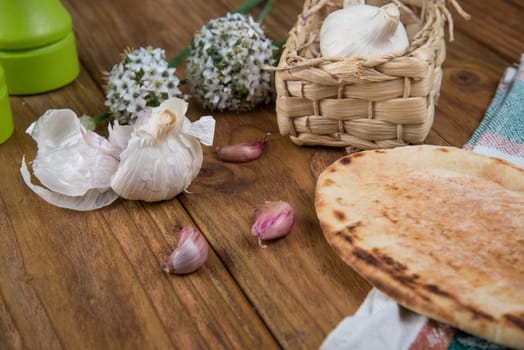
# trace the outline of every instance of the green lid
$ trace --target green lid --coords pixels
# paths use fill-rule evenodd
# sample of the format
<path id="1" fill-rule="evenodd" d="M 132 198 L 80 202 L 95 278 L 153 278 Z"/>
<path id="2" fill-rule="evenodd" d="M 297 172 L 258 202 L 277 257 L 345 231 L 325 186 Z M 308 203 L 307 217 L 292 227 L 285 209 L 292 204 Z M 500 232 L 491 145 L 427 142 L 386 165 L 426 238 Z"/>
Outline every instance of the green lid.
<path id="1" fill-rule="evenodd" d="M 11 109 L 10 107 L 6 84 L 5 83 L 4 74 L 1 64 L 0 66 L 0 144 L 7 140 L 12 134 L 14 130 L 14 126 Z"/>
<path id="2" fill-rule="evenodd" d="M 72 21 L 70 16 L 59 0 L 0 0 L 0 50 L 6 51 L 35 48 L 47 45 L 57 41 L 66 36 L 72 29 Z"/>
<path id="3" fill-rule="evenodd" d="M 0 87 L 5 86 L 5 77 L 3 69 L 1 63 L 0 65 Z"/>
<path id="4" fill-rule="evenodd" d="M 26 95 L 46 92 L 66 85 L 74 80 L 79 73 L 79 65 L 73 31 L 71 17 L 59 0 L 0 0 L 0 63 L 3 67 L 6 76 L 1 79 L 6 81 L 8 93 L 12 95 Z"/>
<path id="5" fill-rule="evenodd" d="M 64 86 L 75 80 L 79 73 L 79 65 L 73 32 L 71 32 L 61 40 L 49 45 L 33 49 L 14 51 L 4 51 L 0 50 L 0 63 L 4 68 L 8 91 L 9 95 L 27 95 L 40 93 L 50 91 Z"/>

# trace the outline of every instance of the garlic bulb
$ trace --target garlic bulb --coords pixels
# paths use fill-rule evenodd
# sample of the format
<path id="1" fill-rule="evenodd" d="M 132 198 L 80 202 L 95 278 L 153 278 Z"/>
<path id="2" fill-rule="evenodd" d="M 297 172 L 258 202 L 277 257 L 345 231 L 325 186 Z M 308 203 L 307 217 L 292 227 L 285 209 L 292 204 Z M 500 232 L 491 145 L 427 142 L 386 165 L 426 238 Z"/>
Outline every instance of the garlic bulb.
<path id="1" fill-rule="evenodd" d="M 208 145 L 212 144 L 214 129 L 214 120 L 211 116 L 204 117 L 192 124 L 185 115 L 188 105 L 183 99 L 173 98 L 164 102 L 158 107 L 146 110 L 137 120 L 126 148 L 120 155 L 120 165 L 111 180 L 111 187 L 121 196 L 127 199 L 150 201 L 157 201 L 170 199 L 186 189 L 198 174 L 202 165 L 203 155 L 199 140 Z"/>
<path id="2" fill-rule="evenodd" d="M 193 123 L 186 117 L 187 103 L 180 98 L 172 98 L 162 103 L 159 107 L 146 109 L 134 125 L 119 125 L 118 121 L 109 127 L 109 139 L 105 138 L 84 128 L 76 114 L 70 109 L 49 110 L 26 130 L 38 144 L 37 156 L 32 163 L 33 173 L 44 187 L 31 183 L 31 175 L 23 157 L 21 168 L 22 177 L 29 188 L 46 201 L 57 206 L 75 210 L 93 210 L 109 205 L 120 196 L 125 198 L 149 201 L 157 201 L 170 199 L 186 189 L 199 172 L 203 156 L 199 141 L 206 145 L 211 145 L 213 141 L 215 121 L 211 116 L 205 116 Z"/>
<path id="3" fill-rule="evenodd" d="M 404 26 L 400 21 L 400 14 L 397 5 L 392 3 L 379 7 L 363 4 L 363 1 L 345 1 L 344 8 L 333 12 L 326 17 L 321 27 L 320 34 L 320 49 L 323 57 L 362 57 L 372 60 L 398 55 L 402 55 L 409 45 L 409 41 Z"/>

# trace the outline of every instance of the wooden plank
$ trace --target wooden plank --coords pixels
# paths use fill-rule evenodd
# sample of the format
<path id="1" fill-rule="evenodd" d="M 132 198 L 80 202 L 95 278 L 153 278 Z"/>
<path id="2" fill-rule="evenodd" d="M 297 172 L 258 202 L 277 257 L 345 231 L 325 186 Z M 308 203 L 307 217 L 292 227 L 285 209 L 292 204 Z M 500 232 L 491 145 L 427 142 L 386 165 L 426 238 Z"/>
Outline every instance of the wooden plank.
<path id="1" fill-rule="evenodd" d="M 227 168 L 218 162 L 210 167 L 204 165 L 203 174 L 190 191 L 200 192 L 198 185 L 199 181 L 210 181 L 213 189 L 206 195 L 212 198 L 201 200 L 201 193 L 180 196 L 192 217 L 203 230 L 213 247 L 269 327 L 280 343 L 290 346 L 297 344 L 318 344 L 343 316 L 355 310 L 362 300 L 369 287 L 362 279 L 344 265 L 325 243 L 315 220 L 300 221 L 298 232 L 309 232 L 306 236 L 310 242 L 304 242 L 301 233 L 297 233 L 292 246 L 285 248 L 285 255 L 275 249 L 260 250 L 253 239 L 236 230 L 238 236 L 232 236 L 232 227 L 245 226 L 254 205 L 268 199 L 272 195 L 263 189 L 271 183 L 271 176 L 261 175 L 265 180 L 257 185 L 259 195 L 249 190 L 243 194 L 244 199 L 233 203 L 228 203 L 232 198 L 230 192 L 238 181 L 245 192 L 249 183 L 240 175 L 226 184 L 221 182 Z M 146 4 L 129 5 L 134 13 L 140 12 L 144 16 L 126 16 L 123 2 L 112 4 L 67 3 L 73 15 L 79 18 L 86 13 L 124 12 L 120 18 L 113 19 L 115 30 L 108 39 L 113 47 L 125 47 L 132 39 L 137 43 L 165 47 L 167 52 L 180 51 L 184 46 L 179 42 L 189 42 L 190 35 L 209 19 L 224 11 L 208 8 L 208 2 L 196 1 L 186 10 L 191 20 L 166 28 L 164 22 L 155 22 L 152 11 Z M 92 45 L 106 45 L 97 31 L 87 29 L 96 25 L 98 15 L 84 18 L 75 26 L 81 54 L 91 75 L 115 63 L 113 50 L 112 58 L 106 51 L 102 56 L 94 56 L 99 50 Z M 263 135 L 267 130 L 277 134 L 273 106 L 240 116 L 226 113 L 217 115 L 217 142 L 225 143 L 230 137 L 229 130 L 234 130 L 241 125 L 252 126 Z M 297 197 L 297 210 L 303 218 L 314 218 L 313 197 L 314 178 L 307 172 L 307 182 L 300 181 L 289 185 L 298 187 L 285 188 L 290 179 L 285 169 L 279 176 L 280 186 L 274 190 L 287 192 L 289 197 Z M 277 17 L 268 17 L 267 22 L 271 27 L 271 34 L 278 38 L 287 37 L 287 33 L 295 21 L 302 4 L 296 2 L 292 5 L 280 4 L 273 12 Z M 328 297 L 318 300 L 307 288 L 311 283 L 307 275 L 319 275 L 316 289 Z M 325 273 L 332 269 L 344 269 L 342 275 L 349 277 L 345 282 L 337 280 L 338 286 L 334 288 L 329 284 L 337 279 Z M 292 147 L 296 167 L 302 162 L 308 163 L 308 158 L 303 155 L 304 148 Z M 283 153 L 288 153 L 289 139 L 275 136 L 279 143 L 273 141 L 270 147 L 277 145 Z M 192 105 L 188 114 L 194 118 L 207 113 Z M 236 208 L 230 212 L 212 213 L 213 209 L 224 206 Z M 276 169 L 261 163 L 254 168 Z M 302 270 L 293 264 L 294 258 L 302 265 Z M 356 297 L 346 291 L 356 288 Z M 212 156 L 211 149 L 206 149 L 206 158 Z M 215 188 L 221 188 L 224 193 L 216 194 Z M 320 253 L 313 248 L 320 243 Z M 314 258 L 320 255 L 328 257 L 319 260 Z M 245 135 L 241 132 L 232 134 L 241 137 Z M 319 323 L 310 321 L 320 316 Z M 160 36 L 148 34 L 162 31 Z M 308 249 L 300 253 L 302 244 Z M 173 10 L 171 5 L 166 10 L 166 14 Z M 236 215 L 243 210 L 247 216 Z M 271 280 L 271 292 L 266 291 Z M 342 155 L 340 150 L 330 151 Z M 212 174 L 219 171 L 218 178 Z M 291 265 L 284 269 L 280 265 Z M 328 322 L 324 324 L 324 313 Z M 292 290 L 288 290 L 290 285 L 295 286 Z M 123 32 L 124 26 L 129 29 Z M 281 294 L 282 298 L 274 299 Z M 179 11 L 185 11 L 176 6 Z M 213 168 L 219 165 L 219 170 Z M 249 233 L 249 229 L 242 232 Z"/>
<path id="2" fill-rule="evenodd" d="M 3 194 L 1 191 L 2 196 L 0 202 L 0 227 L 2 228 L 0 236 L 0 263 L 2 267 L 0 271 L 0 347 L 7 349 L 33 348 L 60 349 L 61 344 L 36 291 L 32 286 L 31 282 L 33 278 L 26 270 L 22 251 L 13 228 L 12 220 L 9 216 Z M 4 181 L 10 180 L 11 176 L 5 174 L 5 165 L 0 173 Z M 0 159 L 6 165 L 4 153 L 0 151 Z M 24 339 L 24 334 L 32 335 Z"/>
<path id="3" fill-rule="evenodd" d="M 329 331 L 345 316 L 354 312 L 370 288 L 365 281 L 342 262 L 325 241 L 317 221 L 313 205 L 315 180 L 319 171 L 344 153 L 342 149 L 312 148 L 299 147 L 291 144 L 289 138 L 279 135 L 273 115 L 267 112 L 270 107 L 241 115 L 226 113 L 217 114 L 216 146 L 260 139 L 267 131 L 272 132 L 262 157 L 253 162 L 244 164 L 225 163 L 214 157 L 213 150 L 207 148 L 201 173 L 190 188 L 191 194 L 182 196 L 181 200 L 194 220 L 203 228 L 215 250 L 219 252 L 225 264 L 283 347 L 288 348 L 318 347 Z M 249 232 L 253 222 L 252 209 L 266 201 L 287 200 L 295 210 L 296 222 L 292 232 L 285 238 L 268 244 L 266 249 L 259 247 L 255 239 Z M 228 208 L 228 210 L 216 210 L 216 208 Z"/>
<path id="4" fill-rule="evenodd" d="M 249 348 L 261 344 L 268 349 L 276 347 L 274 339 L 213 251 L 209 260 L 202 272 L 183 278 L 165 276 L 160 269 L 160 264 L 174 248 L 176 240 L 172 227 L 160 223 L 192 223 L 176 200 L 151 206 L 147 211 L 154 213 L 156 220 L 149 219 L 142 205 L 121 200 L 110 207 L 95 212 L 81 213 L 56 208 L 45 203 L 24 186 L 18 170 L 23 153 L 31 160 L 35 153 L 35 143 L 24 132 L 28 125 L 48 108 L 71 108 L 79 113 L 89 109 L 102 110 L 101 92 L 83 69 L 82 74 L 72 85 L 48 94 L 11 98 L 16 127 L 14 136 L 3 144 L 0 154 L 2 185 L 0 191 L 2 202 L 2 229 L 0 255 L 6 268 L 1 271 L 2 282 L 0 291 L 3 298 L 2 319 L 11 320 L 5 331 L 10 335 L 0 339 L 0 348 L 15 347 L 19 341 L 30 348 L 76 348 L 171 348 L 176 344 L 202 348 L 209 343 L 216 344 L 217 348 Z"/>
<path id="5" fill-rule="evenodd" d="M 34 115 L 27 108 L 32 98 L 12 98 L 12 105 L 16 120 L 16 134 L 2 146 L 0 156 L 3 166 L 0 175 L 10 185 L 0 187 L 1 197 L 5 206 L 4 211 L 9 221 L 9 231 L 1 233 L 6 242 L 0 246 L 2 257 L 13 256 L 3 273 L 2 281 L 10 281 L 0 287 L 7 308 L 24 344 L 31 348 L 71 348 L 82 343 L 86 348 L 115 347 L 139 347 L 149 343 L 160 347 L 171 346 L 171 341 L 158 320 L 140 285 L 134 283 L 132 267 L 126 264 L 113 264 L 125 259 L 98 212 L 81 213 L 61 209 L 46 204 L 25 187 L 18 170 L 23 153 L 30 154 L 31 145 L 23 131 Z M 79 103 L 69 99 L 68 105 L 75 107 Z M 81 97 L 80 89 L 75 94 Z"/>
<path id="6" fill-rule="evenodd" d="M 154 3 L 127 0 L 107 1 L 63 1 L 72 14 L 82 68 L 81 76 L 68 87 L 37 96 L 11 98 L 16 127 L 14 136 L 0 147 L 0 262 L 4 268 L 0 270 L 0 348 L 242 348 L 316 348 L 341 319 L 356 311 L 371 286 L 343 263 L 323 238 L 314 209 L 315 179 L 326 166 L 344 154 L 343 150 L 324 147 L 299 147 L 278 133 L 273 104 L 245 113 L 213 113 L 217 121 L 215 146 L 262 138 L 267 131 L 272 133 L 262 157 L 252 163 L 240 164 L 224 163 L 214 156 L 214 147 L 205 147 L 204 166 L 188 192 L 171 201 L 151 204 L 120 200 L 110 207 L 87 213 L 72 212 L 47 205 L 25 187 L 18 171 L 22 154 L 33 157 L 36 147 L 24 129 L 49 108 L 72 108 L 78 113 L 97 115 L 105 112 L 102 74 L 119 61 L 119 53 L 127 47 L 152 46 L 165 48 L 169 59 L 188 45 L 194 32 L 210 19 L 222 15 L 242 2 L 238 0 L 204 1 L 160 0 Z M 496 4 L 465 0 L 460 3 L 474 16 L 471 22 L 455 19 L 456 41 L 449 44 L 440 99 L 434 127 L 426 143 L 462 146 L 479 123 L 505 67 L 513 62 L 522 50 L 522 1 L 506 0 Z M 187 276 L 167 276 L 160 269 L 161 262 L 176 247 L 176 227 L 188 224 L 198 226 L 211 244 L 210 260 L 197 272 Z M 291 234 L 261 249 L 250 233 L 253 208 L 267 200 L 288 200 L 295 210 L 296 222 Z M 301 11 L 302 1 L 279 1 L 264 23 L 270 37 L 276 40 L 284 39 Z M 192 99 L 188 115 L 193 119 L 210 112 L 202 110 Z M 184 76 L 183 65 L 176 71 L 179 78 Z"/>
<path id="7" fill-rule="evenodd" d="M 489 1 L 465 0 L 460 0 L 463 9 L 471 15 L 471 21 L 465 21 L 455 14 L 455 25 L 459 31 L 463 32 L 486 47 L 502 56 L 511 63 L 519 61 L 522 53 L 524 53 L 524 25 L 524 9 L 522 5 L 522 1 L 514 3 L 510 1 L 496 1 L 496 3 Z"/>
<path id="8" fill-rule="evenodd" d="M 212 343 L 218 348 L 249 348 L 260 346 L 270 349 L 276 346 L 272 337 L 266 332 L 263 324 L 234 282 L 218 257 L 212 250 L 205 266 L 198 271 L 187 276 L 170 276 L 161 271 L 160 265 L 176 246 L 178 229 L 184 225 L 195 226 L 177 200 L 164 203 L 142 203 L 134 201 L 122 201 L 121 206 L 114 206 L 104 213 L 105 219 L 110 225 L 112 231 L 127 259 L 134 269 L 137 281 L 145 290 L 151 303 L 155 308 L 157 314 L 173 343 L 182 348 L 200 348 Z"/>
<path id="9" fill-rule="evenodd" d="M 450 144 L 461 147 L 470 137 L 473 131 L 479 124 L 495 92 L 497 85 L 508 63 L 497 54 L 458 31 L 456 35 L 456 41 L 447 45 L 447 56 L 443 66 L 443 77 L 441 91 L 438 103 L 433 129 Z"/>

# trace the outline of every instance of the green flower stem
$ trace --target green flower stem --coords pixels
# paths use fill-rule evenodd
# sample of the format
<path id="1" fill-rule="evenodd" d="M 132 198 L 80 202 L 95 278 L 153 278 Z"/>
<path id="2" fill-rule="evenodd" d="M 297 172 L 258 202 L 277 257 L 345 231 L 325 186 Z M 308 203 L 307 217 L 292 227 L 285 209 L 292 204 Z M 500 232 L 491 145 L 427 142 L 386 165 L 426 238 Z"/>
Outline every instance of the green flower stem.
<path id="1" fill-rule="evenodd" d="M 286 44 L 287 40 L 288 39 L 283 39 L 273 44 L 277 47 L 280 48 L 281 48 Z"/>
<path id="2" fill-rule="evenodd" d="M 231 13 L 244 13 L 255 7 L 265 0 L 247 0 L 242 4 L 235 8 Z M 188 46 L 178 55 L 171 61 L 169 62 L 168 67 L 172 68 L 175 67 L 183 61 L 189 56 L 190 52 L 190 47 Z M 274 0 L 269 0 L 268 3 L 274 2 Z M 264 8 L 263 12 L 268 5 L 267 3 Z M 260 17 L 258 22 L 261 22 Z M 267 10 L 268 14 L 270 9 Z M 267 16 L 267 13 L 263 16 Z"/>
<path id="3" fill-rule="evenodd" d="M 178 55 L 170 62 L 169 61 L 168 67 L 172 68 L 175 67 L 188 57 L 190 53 L 190 47 L 188 46 Z"/>
<path id="4" fill-rule="evenodd" d="M 259 22 L 257 23 L 262 23 L 263 21 L 267 16 L 270 12 L 276 0 L 268 0 L 266 4 L 264 6 L 257 20 Z"/>
<path id="5" fill-rule="evenodd" d="M 231 12 L 235 13 L 244 13 L 255 7 L 265 0 L 247 0 L 241 5 L 236 8 Z"/>
<path id="6" fill-rule="evenodd" d="M 96 126 L 98 123 L 103 121 L 109 118 L 110 117 L 110 113 L 107 112 L 103 114 L 93 118 Z"/>

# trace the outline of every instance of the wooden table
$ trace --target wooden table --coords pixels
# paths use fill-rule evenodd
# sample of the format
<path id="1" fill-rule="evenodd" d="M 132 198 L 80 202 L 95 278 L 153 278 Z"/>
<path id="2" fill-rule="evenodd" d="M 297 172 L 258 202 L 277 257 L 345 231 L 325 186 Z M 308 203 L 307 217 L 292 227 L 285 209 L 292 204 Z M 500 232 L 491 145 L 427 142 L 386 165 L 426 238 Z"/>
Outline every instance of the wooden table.
<path id="1" fill-rule="evenodd" d="M 81 114 L 99 115 L 105 112 L 102 74 L 119 61 L 121 52 L 127 47 L 151 46 L 165 48 L 168 57 L 173 57 L 188 44 L 193 33 L 210 19 L 221 16 L 242 2 L 238 0 L 79 1 L 63 0 L 72 15 L 81 65 L 81 74 L 75 82 L 59 90 L 39 95 L 10 98 L 15 121 L 15 133 L 0 149 L 0 349 L 148 349 L 189 348 L 238 349 L 261 348 L 315 349 L 340 320 L 356 311 L 371 287 L 363 279 L 341 261 L 325 241 L 317 221 L 313 204 L 316 175 L 328 164 L 345 153 L 340 149 L 295 146 L 287 137 L 279 135 L 273 103 L 248 113 L 213 113 L 217 121 L 215 146 L 257 139 L 269 131 L 273 134 L 262 157 L 256 161 L 240 165 L 220 162 L 213 154 L 214 147 L 205 147 L 204 163 L 200 174 L 190 187 L 191 194 L 182 194 L 173 200 L 150 204 L 137 201 L 119 200 L 109 207 L 90 212 L 75 212 L 48 205 L 25 186 L 19 172 L 22 155 L 33 158 L 37 147 L 25 130 L 31 122 L 50 108 L 70 108 Z M 448 144 L 461 147 L 479 124 L 505 68 L 519 60 L 524 48 L 524 0 L 481 1 L 461 0 L 462 7 L 473 16 L 466 22 L 455 11 L 455 42 L 449 43 L 440 98 L 433 129 L 426 142 L 432 144 Z M 199 227 L 211 246 L 209 259 L 199 271 L 186 276 L 165 275 L 159 267 L 177 243 L 176 229 L 183 224 Z M 296 211 L 296 224 L 289 236 L 262 249 L 250 234 L 253 207 L 267 200 L 288 200 Z M 264 24 L 269 36 L 277 41 L 286 37 L 302 8 L 302 0 L 278 1 Z M 209 113 L 192 101 L 188 115 L 192 120 Z M 178 68 L 177 76 L 184 77 L 184 68 Z"/>

